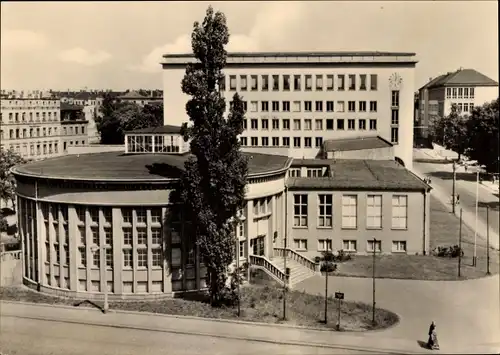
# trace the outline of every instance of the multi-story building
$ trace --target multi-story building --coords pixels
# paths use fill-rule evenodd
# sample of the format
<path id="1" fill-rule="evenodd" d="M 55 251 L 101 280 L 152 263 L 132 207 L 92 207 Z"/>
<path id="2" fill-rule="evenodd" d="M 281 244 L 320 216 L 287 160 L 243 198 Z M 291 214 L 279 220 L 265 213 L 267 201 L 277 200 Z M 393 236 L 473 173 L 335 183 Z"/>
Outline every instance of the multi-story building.
<path id="1" fill-rule="evenodd" d="M 88 144 L 89 140 L 88 131 L 88 122 L 83 111 L 84 106 L 72 105 L 65 103 L 61 103 L 61 141 L 63 153 L 67 153 L 68 147 Z"/>
<path id="2" fill-rule="evenodd" d="M 258 147 L 289 148 L 289 156 L 311 158 L 324 155 L 322 151 L 326 140 L 370 136 L 379 136 L 394 144 L 396 157 L 411 169 L 412 161 L 414 102 L 414 72 L 417 61 L 414 53 L 352 52 L 300 53 L 229 53 L 224 71 L 225 78 L 219 85 L 228 103 L 236 92 L 243 96 L 246 112 L 245 130 L 240 139 L 244 146 Z M 166 54 L 163 61 L 164 89 L 164 124 L 179 125 L 189 120 L 184 109 L 188 98 L 181 90 L 181 83 L 187 64 L 195 60 L 192 54 Z"/>
<path id="3" fill-rule="evenodd" d="M 498 82 L 480 73 L 473 69 L 460 69 L 454 72 L 449 72 L 432 79 L 425 85 L 419 89 L 419 107 L 417 119 L 419 126 L 427 127 L 432 116 L 442 117 L 449 115 L 452 105 L 457 104 L 460 111 L 465 114 L 469 114 L 475 106 L 479 106 L 498 98 Z"/>
<path id="4" fill-rule="evenodd" d="M 43 159 L 57 156 L 61 154 L 60 141 L 60 100 L 52 98 L 43 98 L 40 93 L 37 98 L 32 95 L 22 95 L 17 96 L 9 95 L 4 95 L 1 99 L 1 124 L 0 137 L 2 149 L 12 149 L 27 159 Z"/>
<path id="5" fill-rule="evenodd" d="M 157 102 L 161 102 L 163 98 L 160 96 L 155 96 L 153 91 L 150 96 L 147 96 L 140 93 L 136 91 L 129 91 L 121 95 L 116 98 L 123 102 L 129 102 L 134 103 L 141 106 L 152 103 Z"/>
<path id="6" fill-rule="evenodd" d="M 170 196 L 178 181 L 188 155 L 178 127 L 167 127 L 131 132 L 126 139 L 125 152 L 107 152 L 61 157 L 14 167 L 13 173 L 17 181 L 19 229 L 23 244 L 23 282 L 44 291 L 89 298 L 101 298 L 106 288 L 112 298 L 155 298 L 206 287 L 206 269 L 194 242 L 191 223 L 172 209 Z M 325 250 L 343 250 L 349 253 L 364 255 L 373 253 L 392 254 L 427 254 L 429 250 L 429 186 L 393 159 L 384 159 L 384 150 L 395 148 L 382 140 L 380 156 L 351 158 L 348 153 L 332 159 L 293 159 L 287 156 L 244 152 L 250 160 L 244 206 L 240 212 L 235 231 L 238 240 L 235 244 L 241 263 L 248 262 L 251 267 L 262 268 L 278 281 L 285 280 L 284 268 L 278 265 L 286 252 L 293 275 L 311 276 L 319 271 L 319 265 L 313 259 Z M 349 146 L 356 151 L 363 151 L 368 145 L 362 139 L 356 148 L 351 140 L 345 139 L 338 146 L 338 152 Z"/>

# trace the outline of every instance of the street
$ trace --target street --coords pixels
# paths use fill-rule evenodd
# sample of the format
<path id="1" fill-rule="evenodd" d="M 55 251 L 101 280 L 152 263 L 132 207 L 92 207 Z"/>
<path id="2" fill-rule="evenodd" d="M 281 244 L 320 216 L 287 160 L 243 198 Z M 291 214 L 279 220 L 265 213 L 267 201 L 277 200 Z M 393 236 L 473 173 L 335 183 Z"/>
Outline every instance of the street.
<path id="1" fill-rule="evenodd" d="M 43 355 L 47 354 L 58 355 L 89 355 L 94 354 L 98 355 L 169 354 L 356 354 L 361 352 L 339 349 L 280 345 L 254 341 L 235 340 L 222 338 L 132 329 L 127 329 L 81 324 L 72 324 L 56 321 L 48 321 L 2 316 L 0 327 L 0 350 L 2 355 Z"/>
<path id="2" fill-rule="evenodd" d="M 453 180 L 452 164 L 444 164 L 422 163 L 414 162 L 414 169 L 419 172 L 424 176 L 431 178 L 431 187 L 439 189 L 447 193 L 448 199 L 448 206 L 451 212 L 451 204 Z M 460 197 L 460 203 L 458 207 L 475 215 L 476 193 L 476 173 L 471 169 L 466 173 L 463 167 L 457 168 L 456 192 Z M 499 196 L 489 189 L 479 184 L 478 220 L 486 225 L 487 220 L 486 213 L 487 215 L 486 206 L 489 205 L 489 225 L 498 235 L 499 227 Z"/>

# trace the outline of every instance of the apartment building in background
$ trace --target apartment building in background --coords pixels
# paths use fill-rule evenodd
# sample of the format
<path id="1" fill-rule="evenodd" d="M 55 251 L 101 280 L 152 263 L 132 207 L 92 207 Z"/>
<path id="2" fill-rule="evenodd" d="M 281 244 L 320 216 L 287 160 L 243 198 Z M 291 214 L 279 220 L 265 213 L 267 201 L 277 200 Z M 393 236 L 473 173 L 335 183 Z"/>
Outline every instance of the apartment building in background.
<path id="1" fill-rule="evenodd" d="M 138 92 L 134 90 L 130 91 L 128 91 L 121 95 L 117 96 L 117 99 L 123 102 L 131 102 L 136 104 L 140 106 L 144 106 L 144 105 L 162 101 L 163 97 L 159 95 L 155 95 L 156 91 L 151 91 L 149 95 L 145 95 Z"/>
<path id="2" fill-rule="evenodd" d="M 457 104 L 460 111 L 464 114 L 469 114 L 475 106 L 479 106 L 498 98 L 498 82 L 473 69 L 461 69 L 443 74 L 429 81 L 426 85 L 419 89 L 419 106 L 416 119 L 418 126 L 423 127 L 423 135 L 426 135 L 426 127 L 428 127 L 430 120 L 433 116 L 442 117 L 449 115 L 452 105 Z"/>
<path id="3" fill-rule="evenodd" d="M 229 53 L 224 71 L 225 77 L 219 86 L 230 106 L 233 94 L 237 92 L 243 97 L 246 113 L 245 130 L 240 138 L 243 146 L 268 152 L 285 148 L 289 156 L 296 158 L 316 158 L 326 156 L 325 143 L 330 140 L 371 137 L 379 137 L 394 145 L 395 156 L 407 167 L 411 169 L 412 161 L 414 107 L 414 72 L 417 61 L 414 53 L 364 52 L 337 52 L 257 53 Z M 192 54 L 166 54 L 162 63 L 164 88 L 164 124 L 178 126 L 189 121 L 184 108 L 188 98 L 181 90 L 181 83 L 187 64 L 195 60 Z"/>
<path id="4" fill-rule="evenodd" d="M 61 103 L 61 144 L 63 153 L 67 153 L 69 147 L 84 145 L 88 145 L 90 138 L 88 134 L 88 123 L 84 111 L 84 106 L 74 105 L 66 103 Z"/>
<path id="5" fill-rule="evenodd" d="M 57 156 L 61 154 L 60 139 L 60 131 L 61 127 L 60 118 L 60 100 L 40 92 L 27 93 L 21 92 L 3 92 L 0 99 L 1 103 L 1 124 L 0 133 L 1 149 L 12 149 L 26 159 L 33 160 L 43 159 Z"/>

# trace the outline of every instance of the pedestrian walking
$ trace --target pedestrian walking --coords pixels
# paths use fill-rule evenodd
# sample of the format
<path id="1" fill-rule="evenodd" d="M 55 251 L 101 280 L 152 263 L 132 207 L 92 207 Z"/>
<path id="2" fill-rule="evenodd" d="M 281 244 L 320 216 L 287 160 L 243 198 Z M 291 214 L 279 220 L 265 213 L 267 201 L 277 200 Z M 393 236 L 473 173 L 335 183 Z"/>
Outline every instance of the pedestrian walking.
<path id="1" fill-rule="evenodd" d="M 457 194 L 456 199 L 456 205 L 459 205 L 460 201 L 460 196 L 461 195 Z"/>

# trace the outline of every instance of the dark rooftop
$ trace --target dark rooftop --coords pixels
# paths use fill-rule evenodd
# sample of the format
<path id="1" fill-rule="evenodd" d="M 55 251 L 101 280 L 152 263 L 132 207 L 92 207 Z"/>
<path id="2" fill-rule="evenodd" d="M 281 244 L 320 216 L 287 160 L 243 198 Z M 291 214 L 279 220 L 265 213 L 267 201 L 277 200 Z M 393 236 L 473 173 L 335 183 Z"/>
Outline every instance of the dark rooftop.
<path id="1" fill-rule="evenodd" d="M 143 95 L 136 91 L 129 91 L 117 97 L 120 99 L 148 99 L 149 97 Z"/>
<path id="2" fill-rule="evenodd" d="M 473 69 L 461 69 L 450 73 L 444 74 L 432 80 L 421 88 L 433 88 L 447 86 L 459 86 L 463 85 L 472 86 L 498 86 L 498 82 Z"/>
<path id="3" fill-rule="evenodd" d="M 319 57 L 342 56 L 360 57 L 363 56 L 376 56 L 380 57 L 387 56 L 415 56 L 415 53 L 407 52 L 390 52 L 368 51 L 328 51 L 324 52 L 306 51 L 301 51 L 297 52 L 234 52 L 228 53 L 228 57 L 260 57 L 264 56 L 273 57 L 289 57 L 306 56 Z M 193 53 L 180 53 L 178 54 L 166 54 L 162 56 L 165 58 L 189 58 L 193 57 Z"/>
<path id="4" fill-rule="evenodd" d="M 290 189 L 325 189 L 356 190 L 423 191 L 431 188 L 414 174 L 396 162 L 391 160 L 347 160 L 337 160 L 329 165 L 329 177 L 320 177 L 316 178 L 306 177 L 299 177 L 289 178 L 287 184 Z"/>
<path id="5" fill-rule="evenodd" d="M 83 110 L 84 107 L 80 105 L 76 105 L 63 102 L 61 102 L 60 106 L 60 110 L 71 111 L 79 111 Z"/>
<path id="6" fill-rule="evenodd" d="M 350 151 L 359 150 L 376 149 L 392 147 L 393 145 L 389 142 L 379 136 L 369 136 L 365 137 L 360 137 L 341 139 L 334 139 L 324 141 L 324 150 L 328 152 L 331 151 Z"/>
<path id="7" fill-rule="evenodd" d="M 180 126 L 165 125 L 163 126 L 155 127 L 151 127 L 140 129 L 125 132 L 127 133 L 125 134 L 149 134 L 147 133 L 156 134 L 162 133 L 167 134 L 180 134 L 181 130 Z"/>
<path id="8" fill-rule="evenodd" d="M 106 152 L 90 154 L 70 155 L 25 164 L 14 168 L 14 172 L 25 175 L 58 179 L 75 180 L 116 181 L 160 181 L 168 177 L 174 178 L 178 177 L 189 155 L 149 154 L 126 154 L 122 152 Z M 252 157 L 249 161 L 249 174 L 254 175 L 266 173 L 286 168 L 292 159 L 285 156 L 261 154 L 257 153 L 242 153 L 247 156 Z"/>

